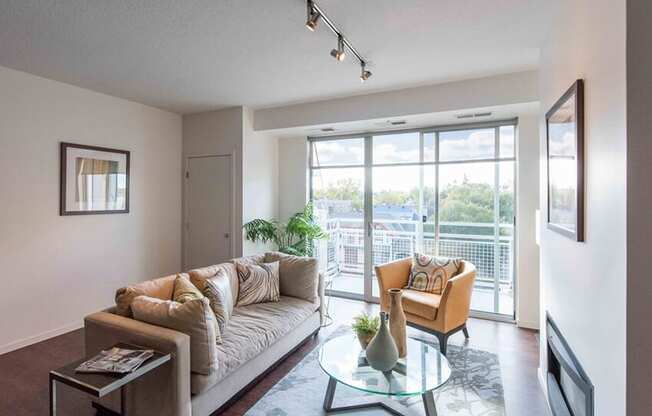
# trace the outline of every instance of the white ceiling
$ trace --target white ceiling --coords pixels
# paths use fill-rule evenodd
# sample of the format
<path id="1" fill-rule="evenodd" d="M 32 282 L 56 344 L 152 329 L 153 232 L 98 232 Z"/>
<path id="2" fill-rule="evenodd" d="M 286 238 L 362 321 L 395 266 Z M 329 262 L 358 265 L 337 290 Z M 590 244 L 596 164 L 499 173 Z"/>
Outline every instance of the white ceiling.
<path id="1" fill-rule="evenodd" d="M 350 55 L 340 64 L 328 55 L 335 44 L 335 38 L 322 23 L 315 34 L 305 29 L 305 0 L 135 0 L 125 1 L 97 0 L 0 0 L 0 65 L 181 113 L 188 113 L 239 105 L 257 108 L 393 89 L 533 69 L 537 67 L 538 49 L 545 32 L 546 1 L 537 0 L 316 0 L 371 63 L 372 79 L 363 85 L 359 80 L 359 68 Z"/>

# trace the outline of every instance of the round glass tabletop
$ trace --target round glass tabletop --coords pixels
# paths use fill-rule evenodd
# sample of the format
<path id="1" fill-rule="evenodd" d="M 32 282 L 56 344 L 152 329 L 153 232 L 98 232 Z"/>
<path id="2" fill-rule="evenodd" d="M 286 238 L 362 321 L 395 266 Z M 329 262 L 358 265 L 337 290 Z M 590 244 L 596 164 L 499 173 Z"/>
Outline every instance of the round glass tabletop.
<path id="1" fill-rule="evenodd" d="M 320 348 L 319 355 L 320 366 L 330 376 L 339 382 L 359 390 L 371 393 L 398 396 L 404 396 L 422 394 L 435 389 L 446 383 L 450 377 L 451 371 L 448 360 L 439 352 L 438 348 L 411 338 L 407 339 L 407 356 L 399 360 L 391 372 L 385 373 L 374 369 L 367 363 L 365 355 L 356 337 L 351 334 L 340 336 L 328 341 Z"/>

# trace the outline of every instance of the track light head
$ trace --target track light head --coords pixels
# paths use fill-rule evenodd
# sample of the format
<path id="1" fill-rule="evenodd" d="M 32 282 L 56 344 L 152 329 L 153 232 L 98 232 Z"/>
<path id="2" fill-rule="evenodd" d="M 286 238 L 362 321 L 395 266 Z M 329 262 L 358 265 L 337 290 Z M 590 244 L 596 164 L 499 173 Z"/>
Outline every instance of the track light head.
<path id="1" fill-rule="evenodd" d="M 314 32 L 316 29 L 320 15 L 315 9 L 312 0 L 307 0 L 307 13 L 306 28 Z"/>
<path id="2" fill-rule="evenodd" d="M 361 72 L 360 79 L 363 83 L 367 80 L 372 76 L 372 73 L 364 68 L 366 67 L 366 62 L 361 62 Z"/>
<path id="3" fill-rule="evenodd" d="M 343 37 L 342 35 L 338 35 L 338 42 L 337 49 L 332 49 L 330 53 L 330 55 L 339 61 L 343 61 L 344 60 L 346 56 L 344 48 L 344 44 Z"/>

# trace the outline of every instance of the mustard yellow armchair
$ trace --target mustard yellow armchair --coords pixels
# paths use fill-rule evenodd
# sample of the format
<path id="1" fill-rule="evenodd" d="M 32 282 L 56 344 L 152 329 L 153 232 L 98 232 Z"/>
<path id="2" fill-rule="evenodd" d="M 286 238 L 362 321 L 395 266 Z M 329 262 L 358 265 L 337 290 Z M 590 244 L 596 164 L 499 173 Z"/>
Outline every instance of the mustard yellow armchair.
<path id="1" fill-rule="evenodd" d="M 448 337 L 459 331 L 463 331 L 465 337 L 469 338 L 466 322 L 469 314 L 471 299 L 476 273 L 475 265 L 463 260 L 458 274 L 448 281 L 441 295 L 408 289 L 403 289 L 402 304 L 408 325 L 435 335 L 439 340 L 441 354 L 446 354 Z M 411 269 L 412 259 L 408 258 L 374 267 L 379 284 L 381 307 L 382 311 L 389 312 L 389 300 L 388 289 L 395 288 L 403 288 L 407 285 Z"/>

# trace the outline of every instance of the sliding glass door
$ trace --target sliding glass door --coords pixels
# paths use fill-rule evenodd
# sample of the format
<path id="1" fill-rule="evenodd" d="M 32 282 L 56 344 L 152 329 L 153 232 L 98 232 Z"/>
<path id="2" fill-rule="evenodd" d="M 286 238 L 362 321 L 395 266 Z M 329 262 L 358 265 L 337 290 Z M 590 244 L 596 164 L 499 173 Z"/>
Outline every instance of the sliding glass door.
<path id="1" fill-rule="evenodd" d="M 472 309 L 484 313 L 514 316 L 514 234 L 515 168 L 514 143 L 515 121 L 495 124 L 426 129 L 419 131 L 377 133 L 355 137 L 311 139 L 311 193 L 319 220 L 329 233 L 329 239 L 319 243 L 318 252 L 322 269 L 332 282 L 331 294 L 377 301 L 379 294 L 373 266 L 411 256 L 415 252 L 466 259 L 477 266 L 478 274 L 472 300 Z"/>

